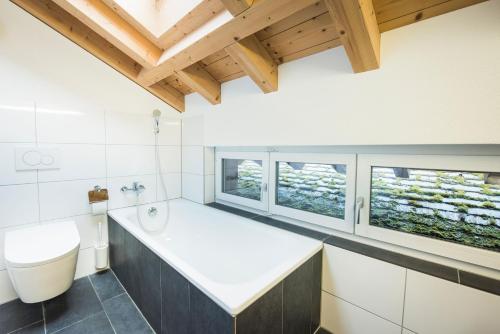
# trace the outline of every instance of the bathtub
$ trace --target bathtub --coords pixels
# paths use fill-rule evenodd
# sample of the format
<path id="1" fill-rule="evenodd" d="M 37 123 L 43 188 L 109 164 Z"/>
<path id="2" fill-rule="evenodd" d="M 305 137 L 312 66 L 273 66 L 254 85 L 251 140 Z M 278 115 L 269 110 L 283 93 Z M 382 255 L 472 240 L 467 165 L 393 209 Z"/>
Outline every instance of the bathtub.
<path id="1" fill-rule="evenodd" d="M 300 266 L 317 254 L 323 247 L 321 242 L 248 219 L 183 199 L 170 201 L 170 220 L 166 229 L 160 234 L 147 233 L 139 225 L 134 207 L 108 211 L 109 216 L 124 229 L 209 297 L 230 315 L 235 316 L 239 314 Z M 140 213 L 144 224 L 156 224 L 165 218 L 165 202 L 140 206 Z M 154 218 L 148 217 L 147 210 L 151 207 L 156 207 L 159 214 Z"/>

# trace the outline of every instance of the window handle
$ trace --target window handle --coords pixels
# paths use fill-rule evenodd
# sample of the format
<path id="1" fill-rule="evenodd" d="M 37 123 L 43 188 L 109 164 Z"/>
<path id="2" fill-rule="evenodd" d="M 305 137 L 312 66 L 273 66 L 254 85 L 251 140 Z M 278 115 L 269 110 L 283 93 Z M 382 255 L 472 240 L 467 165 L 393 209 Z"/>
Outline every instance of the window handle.
<path id="1" fill-rule="evenodd" d="M 263 183 L 262 186 L 262 190 L 263 192 L 267 192 L 268 190 L 268 184 L 267 183 Z"/>
<path id="2" fill-rule="evenodd" d="M 358 197 L 356 198 L 355 209 L 355 224 L 359 224 L 360 222 L 360 214 L 361 210 L 364 206 L 364 198 L 362 197 Z"/>

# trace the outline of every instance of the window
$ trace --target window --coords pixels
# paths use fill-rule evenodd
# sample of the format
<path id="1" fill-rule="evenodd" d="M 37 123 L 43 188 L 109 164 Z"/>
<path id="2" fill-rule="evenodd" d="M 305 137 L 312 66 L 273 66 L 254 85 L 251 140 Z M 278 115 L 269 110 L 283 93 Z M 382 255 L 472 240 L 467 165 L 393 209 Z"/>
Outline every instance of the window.
<path id="1" fill-rule="evenodd" d="M 262 160 L 234 159 L 222 159 L 222 178 L 222 192 L 233 195 L 260 201 L 261 199 L 262 171 Z"/>
<path id="2" fill-rule="evenodd" d="M 261 210 L 267 210 L 267 186 L 268 164 L 268 153 L 242 152 L 217 152 L 217 161 L 216 192 L 218 198 Z"/>
<path id="3" fill-rule="evenodd" d="M 473 262 L 491 263 L 496 260 L 497 270 L 500 264 L 500 157 L 421 156 L 360 156 L 358 172 L 358 193 L 369 200 L 361 215 L 361 225 L 356 228 L 357 233 L 374 238 L 395 243 L 425 251 L 460 259 L 466 258 Z M 497 252 L 498 256 L 493 256 L 485 250 Z"/>
<path id="4" fill-rule="evenodd" d="M 355 167 L 355 155 L 313 154 L 303 153 L 299 154 L 279 153 L 271 153 L 270 163 L 271 167 L 270 180 L 272 185 L 270 191 L 270 209 L 271 213 L 285 216 L 346 231 L 352 232 L 352 205 L 354 199 Z"/>

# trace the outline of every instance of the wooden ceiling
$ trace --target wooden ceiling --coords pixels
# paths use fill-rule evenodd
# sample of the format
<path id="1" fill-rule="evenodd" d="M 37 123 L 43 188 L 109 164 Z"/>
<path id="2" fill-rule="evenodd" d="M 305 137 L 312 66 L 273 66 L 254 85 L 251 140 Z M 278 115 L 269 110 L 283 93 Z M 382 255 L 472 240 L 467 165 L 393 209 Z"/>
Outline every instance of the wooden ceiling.
<path id="1" fill-rule="evenodd" d="M 10 0 L 19 6 L 176 109 L 181 112 L 185 109 L 184 98 L 187 94 L 198 93 L 214 104 L 221 103 L 220 92 L 222 83 L 247 75 L 266 93 L 276 91 L 278 87 L 278 65 L 336 47 L 344 46 L 354 72 L 361 72 L 378 68 L 380 63 L 380 33 L 481 2 L 486 0 L 268 0 L 204 0 L 175 25 L 160 36 L 155 36 L 148 31 L 113 0 Z M 219 15 L 223 15 L 227 11 L 232 15 L 216 28 L 192 43 L 174 52 L 170 49 L 180 45 L 185 37 Z"/>

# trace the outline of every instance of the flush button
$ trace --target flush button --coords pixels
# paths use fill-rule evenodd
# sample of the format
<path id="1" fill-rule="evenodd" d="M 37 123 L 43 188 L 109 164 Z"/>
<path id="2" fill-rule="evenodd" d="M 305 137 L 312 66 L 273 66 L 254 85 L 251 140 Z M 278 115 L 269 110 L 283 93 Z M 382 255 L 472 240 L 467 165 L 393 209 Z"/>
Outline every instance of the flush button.
<path id="1" fill-rule="evenodd" d="M 25 170 L 59 169 L 60 160 L 60 150 L 57 148 L 50 148 L 28 147 L 16 147 L 16 170 L 20 171 Z"/>

